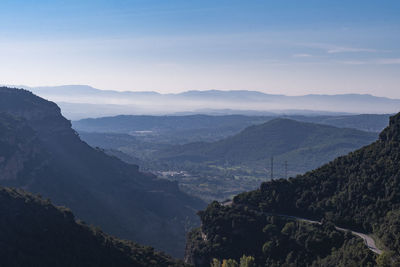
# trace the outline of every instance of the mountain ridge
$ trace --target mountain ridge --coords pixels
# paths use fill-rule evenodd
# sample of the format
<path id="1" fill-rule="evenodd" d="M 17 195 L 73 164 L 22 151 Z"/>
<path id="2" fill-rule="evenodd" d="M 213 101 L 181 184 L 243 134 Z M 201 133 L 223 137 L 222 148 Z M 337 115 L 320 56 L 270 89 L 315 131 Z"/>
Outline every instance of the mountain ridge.
<path id="1" fill-rule="evenodd" d="M 377 135 L 352 129 L 338 128 L 331 126 L 297 121 L 284 118 L 278 118 L 259 125 L 249 126 L 237 134 L 211 143 L 203 142 L 191 143 L 166 149 L 165 151 L 159 151 L 155 156 L 158 160 L 175 162 L 177 165 L 179 161 L 206 162 L 219 162 L 219 164 L 229 164 L 233 165 L 242 164 L 249 164 L 254 168 L 261 169 L 269 164 L 271 156 L 278 162 L 288 161 L 291 165 L 291 170 L 300 173 L 317 167 L 326 162 L 327 159 L 332 160 L 338 156 L 351 151 L 376 140 Z M 311 165 L 306 168 L 302 167 L 308 160 Z M 284 170 L 279 167 L 280 175 Z"/>
<path id="2" fill-rule="evenodd" d="M 9 166 L 18 167 L 14 173 L 13 179 L 0 179 L 0 185 L 22 188 L 50 198 L 55 204 L 69 206 L 79 218 L 99 226 L 111 234 L 164 250 L 175 256 L 179 256 L 183 253 L 185 234 L 187 228 L 198 223 L 194 211 L 204 205 L 201 201 L 185 194 L 180 191 L 177 184 L 164 180 L 159 179 L 152 174 L 139 172 L 138 166 L 124 163 L 114 157 L 107 156 L 103 151 L 94 149 L 79 139 L 77 134 L 71 127 L 71 123 L 62 116 L 56 104 L 40 98 L 25 90 L 12 89 L 2 87 L 0 91 L 0 112 L 9 114 L 20 119 L 12 124 L 16 126 L 10 129 L 10 136 L 24 136 L 22 129 L 28 128 L 32 134 L 29 138 L 35 138 L 36 154 L 20 152 L 19 146 L 31 148 L 31 143 L 25 142 L 28 138 L 23 138 L 18 142 L 11 143 L 6 131 L 0 133 L 4 139 L 3 145 L 12 144 L 11 154 L 6 154 L 6 150 L 0 150 L 0 157 L 2 161 L 0 167 L 1 173 Z"/>
<path id="3" fill-rule="evenodd" d="M 248 93 L 252 94 L 269 96 L 284 97 L 306 97 L 310 96 L 315 97 L 331 97 L 335 96 L 340 97 L 348 96 L 363 97 L 369 97 L 387 99 L 396 100 L 400 100 L 400 99 L 383 96 L 378 96 L 367 93 L 357 93 L 335 94 L 315 94 L 295 95 L 273 94 L 255 90 L 220 90 L 216 89 L 196 90 L 189 90 L 176 93 L 162 93 L 155 91 L 131 91 L 127 90 L 121 91 L 106 89 L 100 89 L 87 85 L 73 84 L 75 85 L 44 86 L 35 86 L 35 87 L 20 85 L 13 88 L 23 88 L 27 90 L 39 90 L 44 89 L 51 90 L 68 89 L 72 88 L 81 89 L 87 88 L 85 89 L 91 92 L 94 91 L 100 92 L 128 94 L 132 93 L 145 94 L 171 95 L 199 94 L 206 94 L 210 93 L 215 94 L 221 93 L 224 94 L 235 93 L 244 94 Z M 6 85 L 6 87 L 14 87 L 11 85 Z"/>
<path id="4" fill-rule="evenodd" d="M 178 93 L 168 93 L 124 91 L 101 90 L 86 86 L 74 86 L 44 87 L 25 87 L 40 96 L 58 103 L 65 102 L 75 106 L 80 112 L 80 117 L 98 117 L 104 115 L 131 114 L 169 114 L 179 112 L 185 112 L 208 109 L 217 109 L 249 110 L 260 111 L 283 110 L 309 110 L 330 112 L 365 113 L 369 112 L 376 113 L 396 113 L 400 107 L 400 100 L 386 97 L 377 97 L 370 95 L 357 94 L 323 95 L 288 96 L 276 94 L 270 94 L 257 91 L 245 90 L 233 90 L 229 91 L 219 90 L 207 90 L 203 91 L 195 90 Z M 78 106 L 83 103 L 102 106 L 106 105 L 109 110 L 106 114 L 102 109 L 85 116 L 85 107 Z M 76 116 L 66 109 L 64 112 L 67 117 Z M 119 108 L 114 107 L 117 103 Z"/>

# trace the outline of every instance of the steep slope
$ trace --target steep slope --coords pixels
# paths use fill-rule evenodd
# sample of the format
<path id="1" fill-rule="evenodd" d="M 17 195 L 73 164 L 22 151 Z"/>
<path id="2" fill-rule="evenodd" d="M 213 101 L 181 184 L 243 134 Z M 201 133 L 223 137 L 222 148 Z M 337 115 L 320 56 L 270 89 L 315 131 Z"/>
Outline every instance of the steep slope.
<path id="1" fill-rule="evenodd" d="M 39 141 L 33 129 L 28 125 L 24 119 L 13 116 L 9 114 L 0 112 L 0 180 L 3 181 L 15 180 L 19 176 L 25 176 L 25 173 L 30 173 L 43 164 L 48 157 L 48 155 L 41 149 Z"/>
<path id="2" fill-rule="evenodd" d="M 111 234 L 155 247 L 177 256 L 182 256 L 185 240 L 185 231 L 198 222 L 194 212 L 203 206 L 202 202 L 186 195 L 179 190 L 177 184 L 158 179 L 153 175 L 139 172 L 137 166 L 124 163 L 116 158 L 108 156 L 101 151 L 95 150 L 82 141 L 71 128 L 70 122 L 61 116 L 59 108 L 53 103 L 40 98 L 24 90 L 0 88 L 0 112 L 9 114 L 2 127 L 9 130 L 0 132 L 4 144 L 12 147 L 0 151 L 0 185 L 19 187 L 49 198 L 58 205 L 64 205 L 73 209 L 78 218 L 99 226 Z M 13 116 L 15 121 L 11 122 Z"/>
<path id="3" fill-rule="evenodd" d="M 363 241 L 348 233 L 337 230 L 331 223 L 315 224 L 282 216 L 273 216 L 269 214 L 260 212 L 247 206 L 226 207 L 214 201 L 201 215 L 204 224 L 201 229 L 196 229 L 190 233 L 185 260 L 197 266 L 207 267 L 213 258 L 220 260 L 227 259 L 237 260 L 244 255 L 253 257 L 257 266 L 269 266 L 274 267 L 285 266 L 372 266 L 375 262 L 375 255 L 363 243 Z M 333 262 L 329 265 L 319 264 L 321 262 Z"/>
<path id="4" fill-rule="evenodd" d="M 315 218 L 324 217 L 338 224 L 366 231 L 372 231 L 374 225 L 390 211 L 400 209 L 400 192 L 399 188 L 400 166 L 400 113 L 390 119 L 390 125 L 380 135 L 379 140 L 372 144 L 338 159 L 316 170 L 301 176 L 287 180 L 282 179 L 263 184 L 259 190 L 239 196 L 237 200 L 258 197 L 265 203 L 267 210 L 306 215 Z"/>
<path id="5" fill-rule="evenodd" d="M 317 167 L 339 156 L 359 148 L 376 140 L 377 135 L 352 129 L 336 128 L 331 126 L 308 123 L 285 119 L 275 119 L 260 125 L 250 126 L 238 134 L 216 142 L 210 143 L 193 143 L 175 147 L 174 149 L 169 149 L 163 153 L 157 153 L 160 160 L 174 162 L 178 163 L 182 161 L 203 162 L 208 162 L 212 161 L 218 164 L 228 164 L 233 165 L 244 164 L 253 168 L 265 168 L 265 166 L 269 166 L 270 158 L 274 157 L 277 163 L 276 172 L 283 177 L 284 170 L 283 165 L 285 161 L 289 162 L 290 171 L 294 173 L 301 173 Z"/>
<path id="6" fill-rule="evenodd" d="M 71 211 L 65 208 L 53 206 L 48 200 L 44 200 L 29 193 L 19 190 L 0 187 L 0 266 L 7 266 L 136 266 L 185 266 L 182 262 L 176 261 L 162 253 L 155 252 L 152 248 L 138 245 L 132 242 L 117 239 L 106 234 L 97 228 L 90 227 L 81 222 L 76 222 Z"/>
<path id="7" fill-rule="evenodd" d="M 198 249 L 191 250 L 187 255 L 209 255 L 215 252 L 212 247 L 218 248 L 219 253 L 227 253 L 237 246 L 246 247 L 247 255 L 258 252 L 260 244 L 254 245 L 243 239 L 241 244 L 239 236 L 247 236 L 262 235 L 262 225 L 253 225 L 249 223 L 241 223 L 238 229 L 233 225 L 226 224 L 230 218 L 240 218 L 248 214 L 252 214 L 248 222 L 261 220 L 269 214 L 282 214 L 330 222 L 341 227 L 367 233 L 374 233 L 381 241 L 384 249 L 393 251 L 389 259 L 397 260 L 400 253 L 400 233 L 399 229 L 400 209 L 400 113 L 390 118 L 390 125 L 379 135 L 379 140 L 370 145 L 335 160 L 318 169 L 295 178 L 275 180 L 261 184 L 260 189 L 236 196 L 231 207 L 225 207 L 215 203 L 200 213 L 203 225 L 201 229 L 210 242 L 201 242 L 197 247 L 204 246 L 206 253 L 199 253 Z M 230 257 L 238 258 L 243 251 L 237 250 Z M 195 239 L 191 239 L 191 244 L 196 243 Z M 262 242 L 268 242 L 269 238 L 265 238 Z M 384 253 L 379 260 L 388 255 Z"/>

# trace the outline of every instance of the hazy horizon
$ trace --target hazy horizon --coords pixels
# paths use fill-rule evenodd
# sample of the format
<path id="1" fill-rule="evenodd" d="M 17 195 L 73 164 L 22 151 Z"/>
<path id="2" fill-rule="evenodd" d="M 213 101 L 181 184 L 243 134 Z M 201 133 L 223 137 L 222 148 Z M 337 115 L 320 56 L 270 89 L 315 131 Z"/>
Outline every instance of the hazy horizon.
<path id="1" fill-rule="evenodd" d="M 244 115 L 281 114 L 315 115 L 342 114 L 389 114 L 398 112 L 400 108 L 400 99 L 376 97 L 368 94 L 316 95 L 289 96 L 281 94 L 265 94 L 259 91 L 239 90 L 229 90 L 225 91 L 217 90 L 188 91 L 181 93 L 162 94 L 155 92 L 144 92 L 101 90 L 85 85 L 67 85 L 58 87 L 24 87 L 28 90 L 39 96 L 58 104 L 64 116 L 73 120 L 91 117 L 99 117 L 121 115 L 167 115 L 198 114 L 219 115 L 240 114 Z"/>
<path id="2" fill-rule="evenodd" d="M 179 91 L 173 91 L 169 92 L 160 90 L 145 90 L 147 91 L 139 90 L 118 90 L 118 88 L 99 88 L 91 85 L 85 84 L 71 84 L 49 85 L 41 85 L 35 86 L 23 84 L 17 84 L 19 85 L 11 84 L 2 84 L 1 86 L 16 88 L 29 89 L 47 88 L 54 89 L 52 88 L 71 87 L 88 87 L 96 90 L 105 91 L 112 91 L 120 93 L 130 92 L 135 93 L 155 93 L 163 95 L 172 94 L 170 95 L 175 95 L 190 92 L 204 92 L 211 91 L 234 92 L 246 91 L 249 92 L 257 92 L 265 94 L 275 95 L 290 96 L 296 97 L 296 96 L 319 95 L 333 96 L 342 95 L 368 95 L 376 97 L 382 97 L 390 99 L 400 99 L 400 98 L 392 97 L 380 96 L 376 94 L 372 93 L 363 93 L 351 92 L 351 91 L 343 93 L 309 93 L 305 92 L 302 94 L 296 94 L 274 93 L 270 93 L 269 90 L 262 90 L 240 89 L 216 89 L 212 88 L 208 89 L 199 89 L 187 90 L 183 89 Z"/>
<path id="3" fill-rule="evenodd" d="M 148 1 L 75 1 L 7 1 L 0 2 L 0 57 L 3 63 L 0 67 L 0 82 L 4 84 L 22 84 L 34 87 L 46 85 L 89 84 L 96 88 L 121 91 L 156 91 L 162 93 L 174 93 L 192 90 L 247 90 L 275 94 L 295 95 L 318 94 L 367 94 L 400 99 L 400 52 L 398 45 L 400 38 L 400 1 L 348 1 L 322 2 L 313 0 L 280 2 L 272 1 L 253 2 L 233 1 L 211 1 L 191 2 L 179 0 L 165 2 L 160 0 Z"/>

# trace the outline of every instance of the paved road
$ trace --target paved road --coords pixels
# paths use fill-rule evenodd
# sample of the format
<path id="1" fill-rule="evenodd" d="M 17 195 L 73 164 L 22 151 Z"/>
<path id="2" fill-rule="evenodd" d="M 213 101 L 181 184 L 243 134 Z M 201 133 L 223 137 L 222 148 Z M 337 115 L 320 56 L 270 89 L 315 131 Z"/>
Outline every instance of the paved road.
<path id="1" fill-rule="evenodd" d="M 357 236 L 363 239 L 366 245 L 370 250 L 379 255 L 383 253 L 383 251 L 378 248 L 377 247 L 374 240 L 371 236 L 361 233 L 338 227 L 335 226 L 336 229 L 340 231 L 350 231 L 352 234 Z"/>
<path id="2" fill-rule="evenodd" d="M 378 248 L 377 247 L 375 242 L 373 238 L 370 236 L 369 235 L 353 231 L 352 230 L 339 227 L 335 226 L 336 230 L 346 232 L 350 232 L 354 235 L 359 237 L 363 239 L 366 246 L 373 252 L 379 255 L 383 253 L 383 251 Z M 282 216 L 288 218 L 294 219 L 296 220 L 303 221 L 314 224 L 321 224 L 321 222 L 304 218 L 297 217 L 284 215 L 279 215 L 277 216 Z"/>
<path id="3" fill-rule="evenodd" d="M 375 242 L 373 238 L 369 235 L 353 231 L 352 230 L 339 227 L 335 226 L 336 230 L 345 232 L 349 231 L 350 232 L 354 235 L 359 237 L 363 239 L 366 246 L 373 252 L 379 255 L 383 253 L 383 251 L 378 248 L 377 247 Z M 321 224 L 321 222 L 305 218 L 281 214 L 271 214 L 273 213 L 267 215 L 279 216 L 283 217 L 300 221 L 304 221 L 313 224 Z M 230 206 L 234 203 L 231 201 L 228 201 L 221 203 L 224 206 Z"/>

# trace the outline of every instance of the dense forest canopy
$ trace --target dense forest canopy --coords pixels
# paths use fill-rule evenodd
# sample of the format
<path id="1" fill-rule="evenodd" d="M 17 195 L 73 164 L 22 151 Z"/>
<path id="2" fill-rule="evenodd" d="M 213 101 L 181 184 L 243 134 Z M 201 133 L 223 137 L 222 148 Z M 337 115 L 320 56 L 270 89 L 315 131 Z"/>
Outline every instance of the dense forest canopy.
<path id="1" fill-rule="evenodd" d="M 202 260 L 210 261 L 212 257 L 239 259 L 243 254 L 255 257 L 264 262 L 268 262 L 271 256 L 259 254 L 261 246 L 266 245 L 272 249 L 278 246 L 273 240 L 285 232 L 283 227 L 276 229 L 276 225 L 264 228 L 267 214 L 284 214 L 324 221 L 322 226 L 332 224 L 345 228 L 368 233 L 374 233 L 381 243 L 382 248 L 392 254 L 391 258 L 396 260 L 400 253 L 399 237 L 400 185 L 400 113 L 391 117 L 389 126 L 380 134 L 379 140 L 346 156 L 339 157 L 334 161 L 306 174 L 292 178 L 275 180 L 263 183 L 259 189 L 236 196 L 233 200 L 232 206 L 222 206 L 217 203 L 213 203 L 204 211 L 200 213 L 202 224 L 201 231 L 207 237 L 207 241 L 195 239 L 195 231 L 189 239 L 190 256 L 194 256 L 193 261 Z M 339 246 L 335 246 L 337 251 L 320 262 L 343 263 L 338 256 L 344 256 L 347 252 L 341 251 L 340 246 L 348 247 L 346 250 L 356 252 L 356 247 L 350 248 L 346 240 Z M 250 242 L 249 236 L 260 239 L 260 241 Z M 332 235 L 327 233 L 320 238 L 325 238 Z M 328 239 L 323 246 L 327 245 L 333 239 Z M 338 257 L 337 261 L 333 261 L 333 257 Z M 283 258 L 278 258 L 281 264 Z M 277 231 L 278 235 L 272 234 Z"/>
<path id="2" fill-rule="evenodd" d="M 186 266 L 183 262 L 175 260 L 164 254 L 156 251 L 150 247 L 141 246 L 130 241 L 121 240 L 103 233 L 100 229 L 87 225 L 81 221 L 75 221 L 75 217 L 69 209 L 52 205 L 49 200 L 45 200 L 39 197 L 21 190 L 0 187 L 0 266 L 133 266 L 165 266 Z"/>

